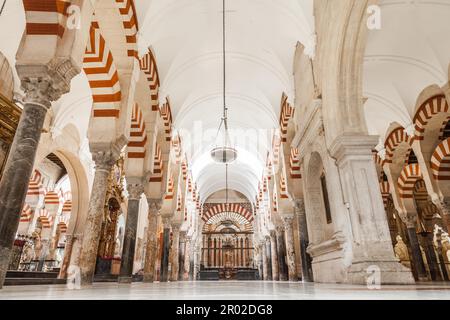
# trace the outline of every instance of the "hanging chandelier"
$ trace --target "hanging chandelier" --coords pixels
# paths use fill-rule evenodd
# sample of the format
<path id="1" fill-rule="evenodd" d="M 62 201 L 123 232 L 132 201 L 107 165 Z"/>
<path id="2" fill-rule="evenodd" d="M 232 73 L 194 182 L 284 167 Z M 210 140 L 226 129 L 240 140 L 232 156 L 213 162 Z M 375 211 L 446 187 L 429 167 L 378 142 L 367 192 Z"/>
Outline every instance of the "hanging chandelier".
<path id="1" fill-rule="evenodd" d="M 212 158 L 216 163 L 225 164 L 227 165 L 233 162 L 237 159 L 237 150 L 231 146 L 231 141 L 229 133 L 228 120 L 228 110 L 226 102 L 226 23 L 225 0 L 223 0 L 223 14 L 222 18 L 223 27 L 223 31 L 222 35 L 223 45 L 222 49 L 223 53 L 223 112 L 216 139 L 216 146 L 212 149 L 210 154 Z M 221 132 L 223 139 L 219 145 L 217 138 Z"/>

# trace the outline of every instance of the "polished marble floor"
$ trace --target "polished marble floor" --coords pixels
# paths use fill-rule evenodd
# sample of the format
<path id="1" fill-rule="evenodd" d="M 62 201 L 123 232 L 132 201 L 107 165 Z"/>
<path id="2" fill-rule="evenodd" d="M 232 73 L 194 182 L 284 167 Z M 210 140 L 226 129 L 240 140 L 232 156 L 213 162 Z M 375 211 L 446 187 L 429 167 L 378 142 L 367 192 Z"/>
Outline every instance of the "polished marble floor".
<path id="1" fill-rule="evenodd" d="M 357 300 L 388 299 L 399 299 L 403 300 L 416 299 L 425 300 L 429 299 L 450 300 L 450 283 L 423 284 L 410 286 L 383 286 L 378 290 L 371 290 L 364 286 L 301 283 L 277 282 L 267 282 L 257 281 L 255 282 L 191 282 L 157 283 L 152 284 L 136 283 L 131 285 L 110 283 L 98 283 L 89 288 L 85 288 L 77 290 L 72 290 L 63 285 L 25 286 L 8 286 L 0 290 L 0 300 L 7 299 L 68 299 L 72 300 L 83 299 L 115 299 L 152 300 L 156 299 L 167 300 L 250 300 L 254 299 L 263 300 L 321 299 L 325 300 L 334 299 Z"/>

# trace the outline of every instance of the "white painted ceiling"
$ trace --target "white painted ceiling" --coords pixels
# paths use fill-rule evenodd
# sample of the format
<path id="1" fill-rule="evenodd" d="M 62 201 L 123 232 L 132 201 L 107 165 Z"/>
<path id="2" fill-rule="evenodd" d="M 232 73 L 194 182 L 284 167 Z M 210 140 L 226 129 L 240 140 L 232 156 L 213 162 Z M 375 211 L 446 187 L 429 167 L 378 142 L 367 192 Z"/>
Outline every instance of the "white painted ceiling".
<path id="1" fill-rule="evenodd" d="M 411 126 L 415 111 L 416 100 L 421 92 L 427 87 L 434 84 L 441 86 L 448 82 L 448 74 L 450 58 L 450 43 L 448 39 L 450 32 L 450 0 L 445 0 L 380 0 L 382 25 L 380 30 L 372 30 L 369 35 L 364 66 L 364 96 L 368 98 L 365 107 L 367 122 L 370 133 L 380 135 L 380 141 L 384 142 L 386 132 L 391 123 L 396 122 L 406 128 Z"/>
<path id="2" fill-rule="evenodd" d="M 227 32 L 227 105 L 229 109 L 229 120 L 232 140 L 239 149 L 239 158 L 229 169 L 229 186 L 253 200 L 256 194 L 258 181 L 262 175 L 270 140 L 268 131 L 278 126 L 282 92 L 293 98 L 293 60 L 297 42 L 302 42 L 306 47 L 311 48 L 314 30 L 312 0 L 226 0 Z M 209 152 L 214 142 L 222 111 L 222 0 L 135 0 L 140 28 L 140 48 L 150 46 L 155 52 L 161 80 L 161 97 L 170 96 L 175 129 L 181 131 L 185 149 L 190 159 L 194 177 L 199 185 L 202 198 L 206 199 L 210 194 L 225 187 L 225 166 L 212 163 Z"/>

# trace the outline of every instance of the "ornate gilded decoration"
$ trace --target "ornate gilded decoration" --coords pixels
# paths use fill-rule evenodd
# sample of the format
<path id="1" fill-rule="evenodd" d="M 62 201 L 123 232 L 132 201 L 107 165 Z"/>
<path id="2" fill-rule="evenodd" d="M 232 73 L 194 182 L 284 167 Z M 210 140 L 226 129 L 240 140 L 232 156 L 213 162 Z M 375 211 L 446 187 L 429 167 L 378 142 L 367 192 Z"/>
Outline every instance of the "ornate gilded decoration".
<path id="1" fill-rule="evenodd" d="M 7 99 L 2 95 L 0 93 L 0 139 L 8 144 L 12 143 L 20 118 L 22 112 L 20 108 L 12 102 Z"/>

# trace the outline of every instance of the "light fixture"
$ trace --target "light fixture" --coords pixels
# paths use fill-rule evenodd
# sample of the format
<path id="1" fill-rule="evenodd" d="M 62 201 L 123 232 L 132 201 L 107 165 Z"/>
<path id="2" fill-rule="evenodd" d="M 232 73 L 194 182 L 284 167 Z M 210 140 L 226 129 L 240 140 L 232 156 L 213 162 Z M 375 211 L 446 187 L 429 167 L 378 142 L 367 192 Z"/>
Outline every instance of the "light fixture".
<path id="1" fill-rule="evenodd" d="M 218 130 L 217 136 L 215 141 L 216 145 L 210 152 L 212 159 L 217 163 L 221 164 L 225 164 L 226 199 L 225 203 L 227 212 L 229 208 L 228 197 L 228 165 L 235 161 L 238 155 L 237 150 L 231 146 L 231 142 L 229 134 L 228 121 L 228 108 L 226 102 L 226 11 L 225 0 L 222 0 L 223 11 L 222 18 L 222 23 L 223 31 L 222 35 L 223 45 L 222 49 L 223 53 L 223 113 Z M 221 144 L 222 145 L 218 145 L 217 138 L 221 132 L 223 127 L 223 140 Z"/>
<path id="2" fill-rule="evenodd" d="M 223 59 L 223 113 L 215 141 L 216 145 L 211 151 L 211 156 L 214 161 L 221 164 L 229 164 L 235 161 L 237 157 L 237 150 L 231 146 L 231 142 L 229 134 L 228 121 L 228 108 L 226 104 L 226 23 L 225 0 L 222 0 L 223 4 Z M 218 147 L 218 137 L 222 130 L 223 128 L 223 140 Z"/>

